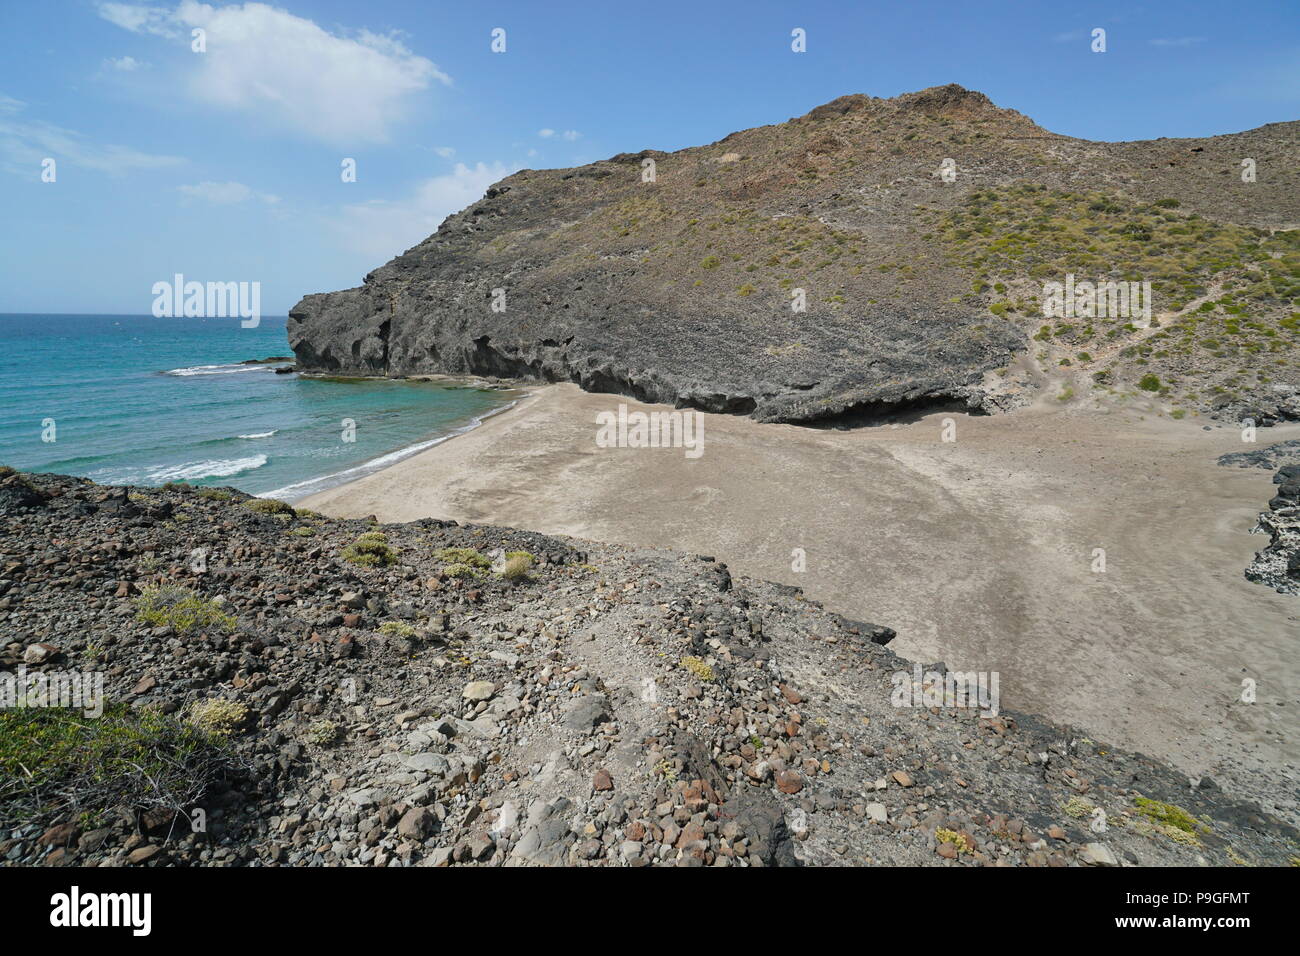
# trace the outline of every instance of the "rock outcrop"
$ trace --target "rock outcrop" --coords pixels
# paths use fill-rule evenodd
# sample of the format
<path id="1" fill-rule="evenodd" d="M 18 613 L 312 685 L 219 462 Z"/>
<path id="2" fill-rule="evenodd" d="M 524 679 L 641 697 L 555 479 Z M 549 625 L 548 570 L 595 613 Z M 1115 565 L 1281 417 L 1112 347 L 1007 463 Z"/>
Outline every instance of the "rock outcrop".
<path id="1" fill-rule="evenodd" d="M 1293 162 L 1297 123 L 1208 139 L 1106 144 L 1059 136 L 956 85 L 884 100 L 849 95 L 782 124 L 733 133 L 715 144 L 671 153 L 646 150 L 571 169 L 518 171 L 490 188 L 484 198 L 446 220 L 434 235 L 368 275 L 360 288 L 307 296 L 291 310 L 288 335 L 301 369 L 314 373 L 397 376 L 444 373 L 575 382 L 587 389 L 775 421 L 809 421 L 916 406 L 954 405 L 995 410 L 1012 406 L 1035 378 L 1012 361 L 1024 353 L 1054 376 L 1067 367 L 1087 388 L 1137 383 L 1166 398 L 1232 417 L 1247 409 L 1265 418 L 1294 415 L 1295 365 L 1275 371 L 1271 386 L 1236 381 L 1239 353 L 1288 316 L 1300 292 L 1293 277 L 1300 264 L 1300 191 Z M 1069 274 L 1152 280 L 1158 317 L 1154 327 L 1121 318 L 1043 325 L 1042 282 Z M 1243 154 L 1268 167 L 1269 177 L 1228 189 Z M 1299 330 L 1289 324 L 1263 344 L 1290 347 Z M 1222 316 L 1232 335 L 1206 325 Z"/>
<path id="2" fill-rule="evenodd" d="M 1219 464 L 1233 467 L 1277 468 L 1272 481 L 1278 486 L 1276 494 L 1268 501 L 1268 511 L 1260 513 L 1253 531 L 1269 535 L 1270 544 L 1257 553 L 1245 572 L 1247 578 L 1284 594 L 1300 594 L 1300 440 L 1280 442 L 1254 451 L 1227 454 L 1219 458 Z"/>

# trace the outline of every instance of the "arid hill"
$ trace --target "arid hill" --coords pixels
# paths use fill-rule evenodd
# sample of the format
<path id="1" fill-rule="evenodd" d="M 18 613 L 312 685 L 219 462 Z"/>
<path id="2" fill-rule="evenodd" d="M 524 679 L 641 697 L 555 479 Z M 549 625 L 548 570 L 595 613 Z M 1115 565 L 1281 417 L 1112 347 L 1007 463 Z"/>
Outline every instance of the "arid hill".
<path id="1" fill-rule="evenodd" d="M 289 340 L 304 371 L 399 376 L 443 372 L 575 381 L 585 388 L 781 421 L 805 421 L 957 401 L 989 410 L 1015 405 L 1047 385 L 1069 384 L 1064 395 L 1120 399 L 1135 392 L 1159 398 L 1172 414 L 1199 408 L 1223 417 L 1300 418 L 1300 376 L 1295 355 L 1300 329 L 1300 122 L 1207 138 L 1104 144 L 1055 134 L 969 90 L 951 84 L 889 99 L 847 95 L 784 123 L 737 132 L 709 145 L 670 153 L 646 150 L 572 169 L 519 171 L 489 189 L 485 198 L 445 221 L 436 234 L 368 275 L 360 288 L 306 296 L 290 313 Z M 1128 317 L 1043 317 L 1044 283 L 1076 279 L 1151 282 L 1152 321 Z"/>

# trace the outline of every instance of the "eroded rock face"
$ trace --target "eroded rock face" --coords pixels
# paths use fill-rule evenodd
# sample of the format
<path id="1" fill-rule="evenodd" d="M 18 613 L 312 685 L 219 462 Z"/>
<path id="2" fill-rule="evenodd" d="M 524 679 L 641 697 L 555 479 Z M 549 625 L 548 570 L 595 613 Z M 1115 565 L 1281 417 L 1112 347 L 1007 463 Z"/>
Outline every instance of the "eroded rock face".
<path id="1" fill-rule="evenodd" d="M 1292 440 L 1275 443 L 1260 449 L 1223 455 L 1218 460 L 1219 464 L 1232 467 L 1277 469 L 1272 479 L 1278 489 L 1268 503 L 1269 510 L 1259 514 L 1257 525 L 1251 530 L 1269 535 L 1270 544 L 1257 553 L 1245 572 L 1247 579 L 1271 588 L 1280 593 L 1300 594 L 1300 441 Z"/>
<path id="2" fill-rule="evenodd" d="M 894 230 L 908 228 L 897 196 L 860 232 L 839 231 L 816 213 L 813 184 L 779 155 L 781 144 L 848 121 L 874 101 L 861 96 L 843 98 L 789 124 L 730 136 L 735 149 L 625 154 L 580 169 L 518 172 L 490 189 L 484 199 L 445 221 L 434 236 L 367 276 L 361 288 L 307 296 L 290 311 L 289 340 L 302 369 L 315 372 L 376 375 L 443 373 L 575 382 L 585 389 L 773 421 L 803 421 L 917 404 L 981 405 L 983 373 L 1005 365 L 1026 340 L 1020 329 L 971 305 L 955 305 L 927 292 L 907 297 L 887 294 L 881 281 L 847 283 L 849 271 L 861 277 L 868 266 L 847 261 Z M 974 110 L 1002 114 L 981 96 L 963 92 Z M 917 101 L 916 109 L 959 109 L 941 98 Z M 655 182 L 643 182 L 644 161 L 660 163 Z M 743 259 L 749 272 L 731 275 Z"/>
<path id="3" fill-rule="evenodd" d="M 809 421 L 854 411 L 949 403 L 978 408 L 984 399 L 978 386 L 984 372 L 1006 364 L 1025 339 L 1013 326 L 998 322 L 977 330 L 979 315 L 952 310 L 910 312 L 894 307 L 820 317 L 802 328 L 778 313 L 772 329 L 758 330 L 734 309 L 720 309 L 709 297 L 668 289 L 642 295 L 633 281 L 598 263 L 567 277 L 562 299 L 548 272 L 520 269 L 510 281 L 482 269 L 466 270 L 460 258 L 425 250 L 436 238 L 370 275 L 363 288 L 305 297 L 290 313 L 289 337 L 304 370 L 365 375 L 463 374 L 577 383 L 587 391 L 625 394 L 641 400 L 751 416 L 761 421 Z M 506 288 L 506 312 L 491 311 L 492 288 Z M 798 349 L 776 357 L 792 336 L 798 336 Z M 482 215 L 487 200 L 461 216 Z"/>
<path id="4" fill-rule="evenodd" d="M 291 310 L 288 336 L 301 368 L 310 372 L 397 376 L 438 372 L 577 383 L 585 389 L 775 421 L 804 421 L 954 405 L 999 412 L 1020 403 L 1038 381 L 1012 360 L 1037 336 L 1030 362 L 1079 375 L 1078 391 L 1096 381 L 1134 384 L 1147 373 L 1197 386 L 1170 399 L 1228 418 L 1247 407 L 1260 420 L 1300 415 L 1300 377 L 1280 367 L 1271 386 L 1232 387 L 1233 407 L 1208 405 L 1216 381 L 1234 376 L 1241 362 L 1209 338 L 1192 363 L 1160 345 L 1163 332 L 1200 292 L 1174 280 L 1187 273 L 1177 257 L 1197 254 L 1207 220 L 1246 258 L 1277 263 L 1272 286 L 1239 291 L 1260 323 L 1289 315 L 1289 266 L 1300 194 L 1284 174 L 1233 192 L 1221 187 L 1242 156 L 1287 156 L 1300 124 L 1281 122 L 1243 133 L 1197 140 L 1097 143 L 1056 135 L 975 92 L 951 85 L 886 99 L 847 95 L 784 123 L 736 132 L 715 143 L 670 153 L 644 149 L 573 169 L 524 170 L 504 179 L 424 241 L 368 275 L 359 288 L 307 296 Z M 1089 271 L 1088 258 L 1109 260 L 1115 275 L 1153 276 L 1161 333 L 1118 322 L 1069 323 L 1041 336 L 1043 281 Z M 1081 216 L 1106 246 L 1090 258 L 1064 239 Z"/>

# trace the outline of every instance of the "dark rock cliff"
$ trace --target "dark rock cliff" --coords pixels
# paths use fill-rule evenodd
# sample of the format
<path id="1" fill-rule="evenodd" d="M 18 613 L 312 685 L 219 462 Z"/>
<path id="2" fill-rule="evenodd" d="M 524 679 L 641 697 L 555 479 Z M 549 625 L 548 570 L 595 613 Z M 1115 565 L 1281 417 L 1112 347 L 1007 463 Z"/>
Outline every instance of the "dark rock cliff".
<path id="1" fill-rule="evenodd" d="M 673 153 L 626 153 L 578 169 L 524 170 L 494 185 L 482 200 L 448 218 L 434 235 L 341 292 L 306 295 L 291 311 L 288 336 L 299 363 L 307 372 L 401 376 L 434 372 L 573 382 L 593 391 L 750 415 L 762 421 L 811 421 L 847 413 L 956 402 L 985 407 L 1004 404 L 1011 385 L 1000 375 L 1038 330 L 1033 270 L 1084 272 L 1108 250 L 1043 247 L 1077 224 L 1069 203 L 1090 201 L 1071 187 L 1098 188 L 1120 196 L 1112 205 L 1092 203 L 1099 233 L 1120 235 L 1112 263 L 1125 268 L 1121 256 L 1145 255 L 1141 268 L 1156 269 L 1149 246 L 1184 224 L 1178 198 L 1136 207 L 1137 201 L 1179 196 L 1199 210 L 1263 229 L 1295 221 L 1297 198 L 1281 180 L 1223 205 L 1210 178 L 1246 148 L 1262 157 L 1292 139 L 1294 123 L 1197 143 L 1094 144 L 1044 131 L 1022 116 L 954 85 L 884 100 L 848 95 L 780 125 L 733 133 L 718 143 Z M 1101 347 L 1086 340 L 1061 342 L 1062 354 L 1077 356 L 1086 346 L 1114 361 L 1114 335 L 1131 335 L 1119 324 Z M 1009 248 L 1022 255 L 1003 283 L 989 266 Z M 1043 241 L 973 247 L 1043 226 Z M 940 167 L 959 156 L 956 180 L 946 182 Z M 1046 213 L 1035 189 L 1056 189 Z"/>

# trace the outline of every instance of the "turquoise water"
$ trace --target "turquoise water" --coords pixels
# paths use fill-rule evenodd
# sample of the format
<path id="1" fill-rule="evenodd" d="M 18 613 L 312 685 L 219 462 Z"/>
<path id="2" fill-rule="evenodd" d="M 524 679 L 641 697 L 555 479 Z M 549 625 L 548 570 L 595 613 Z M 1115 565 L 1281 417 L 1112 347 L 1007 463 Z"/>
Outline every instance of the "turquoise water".
<path id="1" fill-rule="evenodd" d="M 268 366 L 242 366 L 243 360 L 292 355 L 286 343 L 284 318 L 263 318 L 257 328 L 243 329 L 238 319 L 220 319 L 0 314 L 0 462 L 25 471 L 48 471 L 88 477 L 102 483 L 228 485 L 256 494 L 293 498 L 355 478 L 475 426 L 484 417 L 507 407 L 516 395 L 477 387 L 403 381 L 323 380 L 276 373 Z M 348 419 L 355 423 L 353 441 L 345 441 Z"/>

